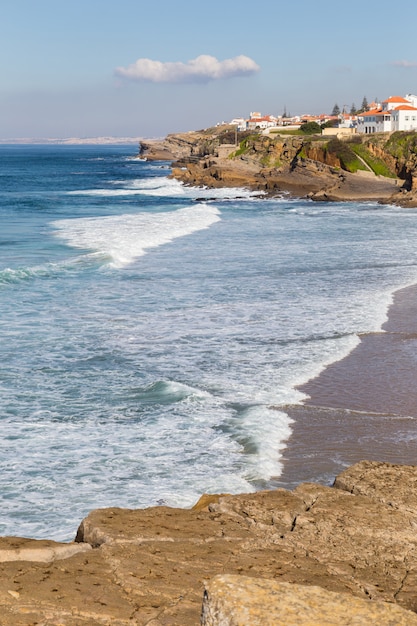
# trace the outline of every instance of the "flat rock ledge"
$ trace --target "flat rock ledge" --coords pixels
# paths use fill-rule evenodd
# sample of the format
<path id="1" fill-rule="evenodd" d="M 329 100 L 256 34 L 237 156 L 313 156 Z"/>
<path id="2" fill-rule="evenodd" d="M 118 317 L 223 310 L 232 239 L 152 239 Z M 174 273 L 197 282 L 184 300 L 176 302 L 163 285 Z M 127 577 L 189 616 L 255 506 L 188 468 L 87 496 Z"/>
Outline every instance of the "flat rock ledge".
<path id="1" fill-rule="evenodd" d="M 128 626 L 248 625 L 367 625 L 417 625 L 417 467 L 362 461 L 340 474 L 332 487 L 310 483 L 302 484 L 292 491 L 281 489 L 236 495 L 206 495 L 190 510 L 161 507 L 138 510 L 111 508 L 92 511 L 81 523 L 74 542 L 68 544 L 9 537 L 0 540 L 0 624 L 7 626 Z"/>
<path id="2" fill-rule="evenodd" d="M 272 580 L 251 578 L 243 576 L 221 575 L 215 577 L 206 585 L 201 622 L 202 626 L 335 626 L 373 625 L 384 626 L 417 626 L 417 615 L 392 604 L 384 602 L 373 602 L 353 597 L 347 594 L 330 592 L 316 586 L 305 586 Z"/>

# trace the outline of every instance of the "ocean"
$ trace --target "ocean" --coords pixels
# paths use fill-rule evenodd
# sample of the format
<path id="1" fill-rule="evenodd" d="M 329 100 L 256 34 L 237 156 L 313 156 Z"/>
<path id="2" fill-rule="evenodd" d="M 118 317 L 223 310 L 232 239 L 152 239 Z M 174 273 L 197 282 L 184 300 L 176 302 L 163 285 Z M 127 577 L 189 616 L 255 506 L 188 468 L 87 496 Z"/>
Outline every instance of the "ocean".
<path id="1" fill-rule="evenodd" d="M 295 388 L 317 375 L 328 365 L 346 356 L 359 342 L 358 334 L 380 330 L 395 290 L 417 282 L 417 210 L 365 203 L 319 203 L 282 197 L 273 199 L 241 189 L 195 189 L 169 178 L 169 163 L 137 160 L 135 146 L 4 146 L 0 146 L 0 398 L 1 452 L 0 457 L 1 505 L 0 534 L 71 541 L 82 518 L 92 509 L 109 506 L 134 508 L 161 505 L 189 507 L 205 492 L 246 492 L 278 485 L 282 469 L 282 454 L 293 427 L 285 407 L 299 404 L 307 396 Z"/>

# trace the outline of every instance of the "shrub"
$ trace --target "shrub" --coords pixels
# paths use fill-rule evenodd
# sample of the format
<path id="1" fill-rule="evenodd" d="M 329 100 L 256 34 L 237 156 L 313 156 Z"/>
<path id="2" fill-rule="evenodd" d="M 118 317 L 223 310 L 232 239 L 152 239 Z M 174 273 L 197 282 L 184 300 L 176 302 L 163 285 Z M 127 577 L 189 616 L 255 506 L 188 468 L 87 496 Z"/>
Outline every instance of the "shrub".
<path id="1" fill-rule="evenodd" d="M 320 125 L 318 123 L 314 122 L 307 122 L 300 125 L 300 131 L 304 134 L 315 134 L 320 133 L 321 135 L 322 130 Z"/>

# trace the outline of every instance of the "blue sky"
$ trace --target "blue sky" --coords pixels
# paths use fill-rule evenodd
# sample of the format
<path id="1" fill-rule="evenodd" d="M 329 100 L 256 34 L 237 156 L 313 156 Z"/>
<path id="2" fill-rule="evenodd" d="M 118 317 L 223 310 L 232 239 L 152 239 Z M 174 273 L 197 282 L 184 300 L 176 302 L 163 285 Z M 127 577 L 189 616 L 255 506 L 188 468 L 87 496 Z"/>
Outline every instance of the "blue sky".
<path id="1" fill-rule="evenodd" d="M 370 100 L 417 92 L 417 1 L 405 0 L 398 4 L 385 0 L 352 4 L 323 0 L 308 0 L 248 2 L 168 0 L 0 0 L 0 139 L 15 138 L 118 136 L 157 137 L 172 132 L 203 128 L 236 116 L 246 116 L 254 110 L 278 115 L 285 109 L 292 114 L 330 112 L 336 102 L 341 106 L 360 105 L 364 96 Z"/>

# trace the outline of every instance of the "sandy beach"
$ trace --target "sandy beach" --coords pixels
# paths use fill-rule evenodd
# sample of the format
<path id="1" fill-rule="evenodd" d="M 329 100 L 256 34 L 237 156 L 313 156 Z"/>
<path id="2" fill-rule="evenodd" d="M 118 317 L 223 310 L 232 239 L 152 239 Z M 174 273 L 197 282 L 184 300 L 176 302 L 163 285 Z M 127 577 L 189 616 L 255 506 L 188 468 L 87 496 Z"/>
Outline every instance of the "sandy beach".
<path id="1" fill-rule="evenodd" d="M 396 291 L 385 323 L 380 332 L 362 335 L 360 343 L 347 357 L 329 366 L 316 378 L 301 386 L 300 390 L 308 395 L 302 406 L 287 407 L 287 413 L 293 418 L 292 433 L 284 453 L 284 470 L 279 482 L 282 486 L 291 487 L 303 481 L 315 480 L 328 484 L 347 466 L 364 459 L 415 465 L 417 459 L 417 285 Z"/>

